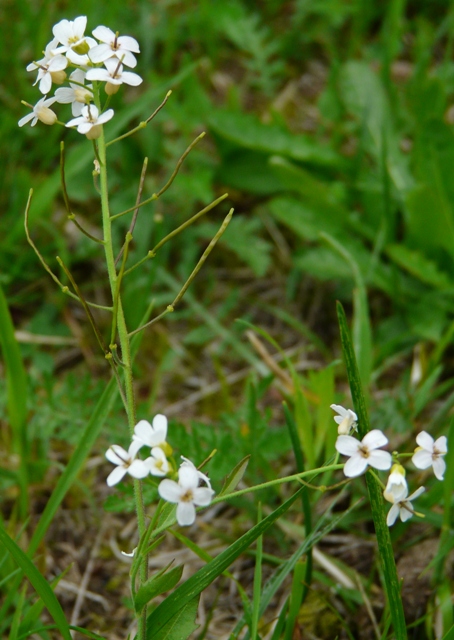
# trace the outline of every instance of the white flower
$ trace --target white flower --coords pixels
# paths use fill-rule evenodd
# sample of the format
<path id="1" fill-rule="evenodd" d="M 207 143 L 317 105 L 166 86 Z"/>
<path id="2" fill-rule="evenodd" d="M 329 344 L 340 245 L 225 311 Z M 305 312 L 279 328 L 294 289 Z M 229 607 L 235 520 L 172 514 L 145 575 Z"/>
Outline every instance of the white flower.
<path id="1" fill-rule="evenodd" d="M 57 89 L 55 93 L 56 102 L 63 104 L 71 104 L 72 113 L 74 117 L 80 116 L 82 111 L 82 107 L 90 102 L 93 98 L 92 85 L 84 87 L 85 73 L 82 69 L 77 69 L 69 76 L 70 87 L 62 87 Z"/>
<path id="2" fill-rule="evenodd" d="M 96 106 L 92 105 L 84 105 L 81 110 L 81 116 L 71 119 L 65 126 L 70 127 L 77 126 L 77 131 L 82 134 L 86 134 L 88 139 L 95 139 L 101 135 L 101 130 L 100 125 L 108 121 L 113 117 L 114 113 L 113 109 L 109 109 L 100 115 Z"/>
<path id="3" fill-rule="evenodd" d="M 414 515 L 422 515 L 414 512 L 411 501 L 415 499 L 425 491 L 425 487 L 421 487 L 407 498 L 408 492 L 407 488 L 404 493 L 394 500 L 387 498 L 393 504 L 387 516 L 387 525 L 392 526 L 399 515 L 402 522 L 404 522 Z"/>
<path id="4" fill-rule="evenodd" d="M 144 461 L 148 468 L 151 475 L 163 477 L 169 472 L 170 468 L 168 461 L 164 452 L 160 447 L 153 447 L 151 450 L 151 456 Z M 136 440 L 137 447 L 139 445 Z"/>
<path id="5" fill-rule="evenodd" d="M 211 490 L 211 483 L 209 478 L 199 470 L 197 468 L 189 459 L 183 456 L 181 456 L 183 463 L 181 463 L 180 468 L 187 466 L 193 468 L 196 472 L 199 478 L 199 480 L 201 480 L 206 483 L 206 484 Z"/>
<path id="6" fill-rule="evenodd" d="M 53 33 L 58 42 L 63 45 L 54 49 L 54 53 L 65 53 L 72 49 L 83 45 L 85 39 L 84 34 L 87 22 L 87 16 L 79 16 L 74 21 L 62 20 L 53 27 Z M 82 51 L 78 51 L 78 53 L 82 53 Z"/>
<path id="7" fill-rule="evenodd" d="M 166 449 L 166 445 L 167 429 L 167 418 L 161 414 L 157 414 L 154 418 L 152 424 L 145 420 L 140 420 L 134 428 L 133 441 L 138 443 L 139 447 L 146 446 L 151 448 L 155 447 L 159 447 L 164 450 Z"/>
<path id="8" fill-rule="evenodd" d="M 50 90 L 53 82 L 60 84 L 64 81 L 66 74 L 63 70 L 67 67 L 68 61 L 65 56 L 53 53 L 53 50 L 58 43 L 57 39 L 53 39 L 46 47 L 43 59 L 31 63 L 25 68 L 30 72 L 38 69 L 38 73 L 37 78 L 34 84 L 35 86 L 39 81 L 39 89 L 43 94 L 47 94 Z"/>
<path id="9" fill-rule="evenodd" d="M 435 442 L 431 435 L 423 431 L 416 436 L 416 441 L 419 446 L 416 450 L 412 458 L 413 464 L 419 469 L 426 469 L 431 466 L 437 479 L 442 480 L 446 469 L 446 464 L 442 457 L 447 453 L 447 440 L 446 436 L 441 436 Z"/>
<path id="10" fill-rule="evenodd" d="M 338 436 L 335 446 L 338 452 L 344 455 L 350 456 L 349 460 L 345 463 L 343 471 L 347 477 L 353 477 L 361 475 L 366 469 L 368 465 L 377 469 L 382 470 L 390 469 L 392 462 L 391 454 L 385 451 L 378 450 L 379 448 L 387 444 L 389 439 L 378 429 L 368 432 L 361 442 L 351 436 L 345 435 Z"/>
<path id="11" fill-rule="evenodd" d="M 134 68 L 137 63 L 136 59 L 132 52 L 136 53 L 140 53 L 139 44 L 134 38 L 127 36 L 120 36 L 116 34 L 110 29 L 104 26 L 98 26 L 92 33 L 102 44 L 98 45 L 91 50 L 90 55 L 92 62 L 96 63 L 103 62 L 112 57 L 116 57 L 122 61 L 128 67 Z"/>
<path id="12" fill-rule="evenodd" d="M 408 487 L 405 478 L 405 469 L 399 464 L 393 464 L 384 493 L 384 498 L 390 502 L 395 502 L 403 497 L 408 495 Z"/>
<path id="13" fill-rule="evenodd" d="M 19 120 L 18 124 L 21 128 L 25 124 L 31 121 L 31 126 L 35 126 L 38 120 L 42 121 L 44 124 L 51 125 L 55 123 L 57 119 L 57 115 L 48 107 L 56 101 L 55 97 L 47 98 L 44 95 L 34 106 L 24 103 L 32 109 L 32 112 L 28 114 Z"/>
<path id="14" fill-rule="evenodd" d="M 159 485 L 158 490 L 161 498 L 169 502 L 177 504 L 176 517 L 180 526 L 187 526 L 194 523 L 196 514 L 195 505 L 200 506 L 205 506 L 209 505 L 215 492 L 211 488 L 205 487 L 199 487 L 199 476 L 196 469 L 188 464 L 183 464 L 180 468 L 178 474 L 178 482 L 167 479 L 163 480 Z"/>
<path id="15" fill-rule="evenodd" d="M 356 429 L 357 421 L 358 419 L 356 413 L 349 409 L 348 410 L 341 406 L 332 403 L 329 407 L 339 414 L 333 418 L 338 425 L 338 435 L 348 435 L 351 429 Z"/>
<path id="16" fill-rule="evenodd" d="M 124 83 L 133 86 L 137 86 L 142 83 L 142 79 L 138 74 L 127 71 L 123 71 L 123 65 L 115 58 L 111 58 L 104 61 L 104 63 L 106 68 L 94 68 L 89 70 L 86 76 L 87 80 L 95 80 L 105 82 L 107 83 L 105 90 L 109 95 L 115 93 L 118 89 L 120 85 Z"/>
<path id="17" fill-rule="evenodd" d="M 108 460 L 117 466 L 109 475 L 107 479 L 107 485 L 112 486 L 120 482 L 126 473 L 137 479 L 146 477 L 149 473 L 149 468 L 143 460 L 136 458 L 139 447 L 133 442 L 130 446 L 127 453 L 120 445 L 112 445 L 107 451 L 105 455 Z"/>

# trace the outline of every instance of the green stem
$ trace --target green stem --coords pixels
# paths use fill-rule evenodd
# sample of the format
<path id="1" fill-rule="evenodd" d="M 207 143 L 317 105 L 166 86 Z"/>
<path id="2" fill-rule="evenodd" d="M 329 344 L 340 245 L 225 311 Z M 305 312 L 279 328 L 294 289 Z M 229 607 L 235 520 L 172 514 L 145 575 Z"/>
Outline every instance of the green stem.
<path id="1" fill-rule="evenodd" d="M 98 151 L 100 166 L 100 180 L 101 202 L 105 253 L 107 268 L 111 291 L 112 300 L 116 302 L 117 314 L 116 320 L 121 350 L 121 358 L 124 365 L 124 379 L 126 395 L 129 429 L 132 436 L 136 420 L 130 344 L 121 299 L 120 292 L 117 287 L 118 276 L 116 272 L 112 236 L 108 194 L 108 187 L 104 130 L 98 140 Z M 146 530 L 145 521 L 145 515 L 140 480 L 134 480 L 134 491 L 139 533 L 141 537 Z M 146 606 L 144 615 L 138 621 L 138 640 L 146 640 Z M 141 566 L 140 577 L 142 583 L 146 582 L 148 558 L 145 556 Z M 99 109 L 99 92 L 95 85 L 95 101 Z"/>

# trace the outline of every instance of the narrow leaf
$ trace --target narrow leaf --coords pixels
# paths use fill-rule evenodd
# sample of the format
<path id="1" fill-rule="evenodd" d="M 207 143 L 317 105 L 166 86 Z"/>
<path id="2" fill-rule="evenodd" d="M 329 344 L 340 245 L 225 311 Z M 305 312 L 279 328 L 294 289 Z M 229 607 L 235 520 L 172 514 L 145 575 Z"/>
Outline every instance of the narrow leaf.
<path id="1" fill-rule="evenodd" d="M 184 565 L 180 565 L 171 569 L 165 573 L 161 573 L 151 578 L 140 587 L 137 592 L 134 600 L 135 610 L 139 615 L 143 609 L 152 599 L 161 594 L 174 588 L 180 580 L 183 571 Z"/>
<path id="2" fill-rule="evenodd" d="M 177 611 L 172 617 L 159 631 L 153 630 L 152 635 L 148 634 L 147 637 L 150 640 L 187 640 L 198 627 L 195 620 L 197 614 L 199 597 L 197 596 L 188 602 Z"/>
<path id="3" fill-rule="evenodd" d="M 246 470 L 251 456 L 249 454 L 239 462 L 230 473 L 226 477 L 222 489 L 218 495 L 220 496 L 225 495 L 234 491 L 239 483 L 242 479 Z"/>

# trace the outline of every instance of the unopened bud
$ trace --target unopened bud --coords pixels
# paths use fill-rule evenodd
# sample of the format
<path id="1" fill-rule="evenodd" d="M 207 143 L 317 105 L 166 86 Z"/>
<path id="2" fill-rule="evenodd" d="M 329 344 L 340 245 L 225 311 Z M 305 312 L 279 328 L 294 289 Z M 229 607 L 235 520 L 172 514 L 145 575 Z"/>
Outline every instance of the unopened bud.
<path id="1" fill-rule="evenodd" d="M 51 72 L 51 75 L 53 83 L 58 84 L 63 84 L 67 76 L 66 72 L 64 70 L 61 70 L 57 71 Z"/>
<path id="2" fill-rule="evenodd" d="M 56 122 L 57 118 L 57 115 L 50 108 L 46 107 L 42 107 L 36 115 L 40 121 L 47 125 L 52 125 Z"/>
<path id="3" fill-rule="evenodd" d="M 102 133 L 102 125 L 95 125 L 85 134 L 87 138 L 87 139 L 92 140 L 96 139 L 100 137 Z"/>
<path id="4" fill-rule="evenodd" d="M 87 54 L 90 49 L 90 47 L 87 41 L 85 40 L 84 40 L 76 46 L 71 49 L 76 53 L 80 55 L 83 55 Z"/>
<path id="5" fill-rule="evenodd" d="M 117 93 L 120 87 L 120 85 L 118 84 L 114 84 L 107 82 L 105 86 L 105 91 L 107 95 L 113 95 Z"/>

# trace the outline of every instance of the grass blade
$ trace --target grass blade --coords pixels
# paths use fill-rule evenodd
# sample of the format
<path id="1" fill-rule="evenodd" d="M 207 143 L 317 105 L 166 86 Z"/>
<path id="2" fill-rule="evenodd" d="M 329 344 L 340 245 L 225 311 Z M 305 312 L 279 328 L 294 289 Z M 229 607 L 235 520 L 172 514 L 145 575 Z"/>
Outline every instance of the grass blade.
<path id="1" fill-rule="evenodd" d="M 380 559 L 383 571 L 385 589 L 392 619 L 396 640 L 407 640 L 407 635 L 406 625 L 399 584 L 389 530 L 386 521 L 383 505 L 382 491 L 376 479 L 370 474 L 366 472 L 366 480 L 377 539 Z M 338 302 L 337 308 L 342 346 L 345 360 L 354 409 L 358 417 L 358 431 L 361 438 L 370 430 L 368 415 L 359 372 L 343 306 Z"/>

